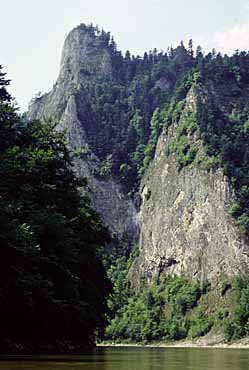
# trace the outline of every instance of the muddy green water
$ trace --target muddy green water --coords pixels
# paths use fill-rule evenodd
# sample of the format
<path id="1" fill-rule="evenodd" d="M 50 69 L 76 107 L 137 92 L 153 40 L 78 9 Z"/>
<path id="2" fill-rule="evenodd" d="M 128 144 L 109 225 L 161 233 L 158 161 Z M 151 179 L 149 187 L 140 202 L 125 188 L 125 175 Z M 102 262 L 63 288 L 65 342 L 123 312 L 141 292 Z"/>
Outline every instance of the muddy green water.
<path id="1" fill-rule="evenodd" d="M 99 348 L 93 352 L 79 356 L 42 356 L 38 358 L 15 359 L 0 361 L 0 370 L 95 370 L 249 370 L 249 350 L 245 349 L 211 349 L 167 348 L 163 349 L 143 348 Z"/>

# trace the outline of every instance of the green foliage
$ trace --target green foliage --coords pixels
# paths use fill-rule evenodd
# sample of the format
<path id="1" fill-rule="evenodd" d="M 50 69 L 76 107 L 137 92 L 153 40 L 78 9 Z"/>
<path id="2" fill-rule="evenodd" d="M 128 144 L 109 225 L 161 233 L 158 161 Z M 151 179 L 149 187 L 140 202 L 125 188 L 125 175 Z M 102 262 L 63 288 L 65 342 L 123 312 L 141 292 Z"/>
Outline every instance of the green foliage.
<path id="1" fill-rule="evenodd" d="M 192 338 L 203 336 L 209 332 L 213 324 L 212 320 L 205 314 L 201 308 L 197 308 L 191 317 L 190 322 L 189 336 Z"/>
<path id="2" fill-rule="evenodd" d="M 197 145 L 193 143 L 193 136 L 198 127 L 197 121 L 197 117 L 196 113 L 189 111 L 184 111 L 186 101 L 185 100 L 186 94 L 189 89 L 193 83 L 192 76 L 190 73 L 178 86 L 178 90 L 185 90 L 185 97 L 181 93 L 180 96 L 185 98 L 182 100 L 176 100 L 179 99 L 177 91 L 171 101 L 171 103 L 165 107 L 161 114 L 164 119 L 163 123 L 163 127 L 166 129 L 173 124 L 177 125 L 176 134 L 171 143 L 167 146 L 164 153 L 168 156 L 171 154 L 175 153 L 179 168 L 180 169 L 193 163 L 197 155 L 199 149 Z"/>
<path id="3" fill-rule="evenodd" d="M 173 278 L 175 279 L 169 279 L 169 283 L 166 287 L 166 295 L 167 301 L 171 302 L 175 307 L 175 312 L 180 314 L 185 315 L 187 311 L 195 306 L 201 295 L 201 291 L 199 283 L 188 283 L 185 279 L 178 277 Z"/>
<path id="4" fill-rule="evenodd" d="M 5 144 L 0 147 L 0 307 L 0 323 L 1 329 L 0 342 L 2 350 L 7 350 L 11 342 L 30 342 L 34 345 L 44 343 L 56 346 L 56 341 L 78 341 L 86 346 L 93 342 L 95 330 L 102 331 L 105 324 L 106 296 L 110 290 L 110 285 L 98 256 L 100 248 L 110 239 L 99 218 L 91 208 L 89 199 L 79 194 L 79 188 L 84 187 L 85 181 L 77 180 L 70 161 L 70 154 L 67 150 L 64 135 L 56 130 L 56 125 L 52 122 L 22 122 L 11 105 L 8 94 L 4 92 L 4 81 L 2 76 L 2 86 L 0 104 L 0 125 L 1 137 Z"/>
<path id="5" fill-rule="evenodd" d="M 198 145 L 191 143 L 191 137 L 197 128 L 196 120 L 195 116 L 192 112 L 190 115 L 186 115 L 179 123 L 177 128 L 176 135 L 175 139 L 171 143 L 167 149 L 166 147 L 166 156 L 175 152 L 179 168 L 180 169 L 193 163 L 195 159 L 198 152 Z"/>
<path id="6" fill-rule="evenodd" d="M 206 154 L 201 160 L 200 163 L 202 167 L 208 171 L 217 169 L 221 165 L 221 161 L 219 157 L 217 156 L 210 156 Z"/>
<path id="7" fill-rule="evenodd" d="M 234 288 L 237 294 L 237 303 L 234 312 L 231 317 L 229 317 L 226 323 L 225 330 L 226 336 L 228 340 L 240 339 L 241 338 L 249 333 L 248 329 L 249 325 L 249 282 L 247 277 L 238 277 Z"/>
<path id="8" fill-rule="evenodd" d="M 135 294 L 127 289 L 125 298 L 117 311 L 115 311 L 115 316 L 111 320 L 106 332 L 106 338 L 110 340 L 134 342 L 146 342 L 155 341 L 160 339 L 177 340 L 191 336 L 198 336 L 206 334 L 212 326 L 212 322 L 209 321 L 203 311 L 198 309 L 198 303 L 201 297 L 205 292 L 201 288 L 199 283 L 192 283 L 182 278 L 176 276 L 164 279 L 157 284 L 155 283 L 149 287 L 145 287 Z"/>
<path id="9" fill-rule="evenodd" d="M 161 130 L 163 124 L 162 119 L 159 108 L 158 108 L 154 111 L 150 125 L 151 132 L 150 133 L 150 137 L 148 142 L 144 150 L 144 154 L 143 165 L 139 173 L 142 174 L 145 172 L 154 156 L 156 146 Z"/>
<path id="10" fill-rule="evenodd" d="M 110 266 L 107 273 L 109 278 L 113 284 L 112 294 L 108 298 L 108 306 L 110 310 L 111 314 L 113 314 L 122 308 L 126 303 L 128 293 L 127 262 L 125 257 L 118 257 Z"/>
<path id="11" fill-rule="evenodd" d="M 101 176 L 101 177 L 105 177 L 109 176 L 112 172 L 113 164 L 113 159 L 112 154 L 108 154 L 104 160 L 103 160 L 99 169 L 95 174 Z"/>
<path id="12" fill-rule="evenodd" d="M 219 321 L 223 321 L 224 319 L 228 317 L 229 313 L 230 312 L 226 309 L 222 308 L 218 310 L 217 314 L 217 318 Z"/>

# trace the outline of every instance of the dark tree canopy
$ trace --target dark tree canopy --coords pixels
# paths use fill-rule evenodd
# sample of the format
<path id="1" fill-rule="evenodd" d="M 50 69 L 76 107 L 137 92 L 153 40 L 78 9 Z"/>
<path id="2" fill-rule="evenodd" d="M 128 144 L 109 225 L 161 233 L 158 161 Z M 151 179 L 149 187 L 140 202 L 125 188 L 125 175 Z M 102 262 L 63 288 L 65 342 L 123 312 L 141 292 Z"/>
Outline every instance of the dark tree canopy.
<path id="1" fill-rule="evenodd" d="M 109 236 L 96 213 L 91 209 L 89 199 L 79 194 L 79 188 L 84 186 L 84 181 L 80 181 L 75 177 L 63 134 L 56 131 L 56 125 L 51 122 L 37 122 L 28 123 L 19 118 L 11 104 L 11 98 L 5 89 L 8 82 L 1 71 L 0 79 L 0 240 L 0 351 L 23 349 L 15 346 L 19 343 L 33 343 L 29 350 L 48 350 L 49 345 L 58 349 L 59 343 L 64 351 L 67 342 L 78 343 L 82 346 L 92 344 L 96 330 L 101 332 L 105 323 L 106 297 L 111 289 L 98 255 L 101 247 L 109 240 Z"/>

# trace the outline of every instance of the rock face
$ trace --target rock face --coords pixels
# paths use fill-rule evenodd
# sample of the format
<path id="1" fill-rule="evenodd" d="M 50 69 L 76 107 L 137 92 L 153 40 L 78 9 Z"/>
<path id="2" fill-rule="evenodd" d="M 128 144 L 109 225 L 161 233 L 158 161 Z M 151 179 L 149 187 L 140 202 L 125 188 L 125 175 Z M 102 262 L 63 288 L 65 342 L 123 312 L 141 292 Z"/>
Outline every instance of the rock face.
<path id="1" fill-rule="evenodd" d="M 110 74 L 112 70 L 111 61 L 111 57 L 108 48 L 101 44 L 101 39 L 90 34 L 84 25 L 80 25 L 71 31 L 65 41 L 63 48 L 59 75 L 52 91 L 35 100 L 29 109 L 29 115 L 30 119 L 34 119 L 38 117 L 54 117 L 59 120 L 64 112 L 71 96 L 75 96 L 82 87 L 87 86 L 89 80 L 94 79 L 98 75 L 106 75 Z M 78 107 L 78 109 L 83 108 L 85 107 Z"/>
<path id="2" fill-rule="evenodd" d="M 138 287 L 142 281 L 149 281 L 154 280 L 162 273 L 184 275 L 188 278 L 212 282 L 215 286 L 224 277 L 228 278 L 236 275 L 241 272 L 248 271 L 249 263 L 249 247 L 247 242 L 241 238 L 232 218 L 226 210 L 234 195 L 227 178 L 221 169 L 214 171 L 207 171 L 195 165 L 185 167 L 179 171 L 175 154 L 166 155 L 166 149 L 172 142 L 176 136 L 176 125 L 172 125 L 167 132 L 163 132 L 159 139 L 154 160 L 141 186 L 142 203 L 139 216 L 140 226 L 140 255 L 130 271 L 131 280 L 134 287 Z M 186 107 L 181 119 L 184 119 L 185 110 L 195 111 L 196 107 L 193 91 L 187 97 Z M 201 149 L 202 144 L 197 135 L 194 139 Z"/>
<path id="3" fill-rule="evenodd" d="M 52 91 L 33 101 L 30 106 L 28 114 L 29 119 L 47 118 L 52 117 L 58 121 L 58 130 L 62 130 L 66 129 L 68 139 L 69 147 L 71 151 L 79 154 L 74 158 L 75 170 L 79 176 L 87 178 L 89 191 L 93 206 L 100 215 L 106 226 L 108 226 L 113 237 L 126 247 L 129 248 L 137 237 L 137 228 L 136 211 L 132 201 L 123 191 L 121 187 L 111 176 L 103 177 L 95 175 L 98 171 L 100 163 L 95 154 L 91 152 L 88 144 L 83 121 L 79 118 L 84 110 L 84 90 L 80 99 L 77 99 L 79 92 L 87 88 L 88 80 L 111 73 L 111 64 L 110 55 L 108 49 L 101 44 L 101 39 L 92 35 L 87 31 L 85 26 L 81 25 L 70 32 L 65 42 L 63 50 L 59 76 L 55 85 Z"/>

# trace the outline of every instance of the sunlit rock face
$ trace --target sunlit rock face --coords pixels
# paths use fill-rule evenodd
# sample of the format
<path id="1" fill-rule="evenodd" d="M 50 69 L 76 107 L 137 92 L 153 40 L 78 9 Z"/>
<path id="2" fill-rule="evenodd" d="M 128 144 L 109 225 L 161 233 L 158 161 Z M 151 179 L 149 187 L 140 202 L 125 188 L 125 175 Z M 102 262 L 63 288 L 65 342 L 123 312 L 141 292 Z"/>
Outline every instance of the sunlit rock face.
<path id="1" fill-rule="evenodd" d="M 51 92 L 40 97 L 34 100 L 29 109 L 29 116 L 31 119 L 44 116 L 49 117 L 53 116 L 60 119 L 66 108 L 70 96 L 75 96 L 82 88 L 87 87 L 90 82 L 91 85 L 98 76 L 112 74 L 112 69 L 110 51 L 108 48 L 95 33 L 91 34 L 85 25 L 80 25 L 71 31 L 65 40 L 62 53 L 59 76 Z M 85 109 L 82 105 L 76 109 Z"/>
<path id="2" fill-rule="evenodd" d="M 231 277 L 244 272 L 248 272 L 249 260 L 249 247 L 247 241 L 241 237 L 233 218 L 229 214 L 227 208 L 234 196 L 233 192 L 228 180 L 221 169 L 207 171 L 196 165 L 190 165 L 179 170 L 175 154 L 166 155 L 166 148 L 172 143 L 176 136 L 177 125 L 173 124 L 167 131 L 162 133 L 158 142 L 154 160 L 141 184 L 142 203 L 139 216 L 140 228 L 140 253 L 130 272 L 130 276 L 133 286 L 137 287 L 144 281 L 155 281 L 161 273 L 184 275 L 188 278 L 203 282 L 207 281 L 212 282 L 214 286 L 224 278 Z M 187 98 L 185 109 L 180 120 L 184 119 L 186 111 L 194 112 L 196 108 L 196 96 L 192 89 Z M 201 154 L 203 144 L 198 133 L 192 139 L 198 146 Z"/>

